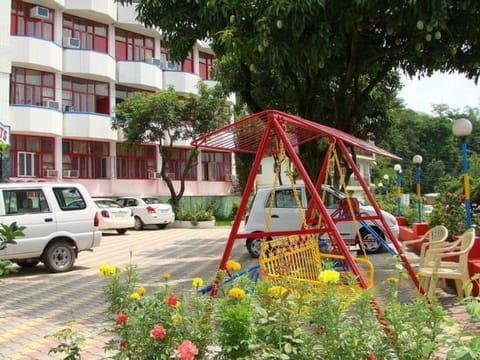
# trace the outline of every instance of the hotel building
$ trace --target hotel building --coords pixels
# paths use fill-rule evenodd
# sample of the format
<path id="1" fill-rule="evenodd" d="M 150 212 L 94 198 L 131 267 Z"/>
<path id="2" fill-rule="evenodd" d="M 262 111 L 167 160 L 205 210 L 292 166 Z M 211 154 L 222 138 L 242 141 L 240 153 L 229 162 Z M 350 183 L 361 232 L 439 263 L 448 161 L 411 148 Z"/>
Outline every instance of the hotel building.
<path id="1" fill-rule="evenodd" d="M 168 47 L 164 47 L 161 30 L 147 28 L 137 21 L 134 6 L 120 5 L 111 0 L 1 0 L 0 5 L 0 123 L 2 132 L 8 135 L 9 146 L 4 155 L 0 175 L 3 181 L 17 182 L 40 181 L 70 181 L 83 183 L 93 196 L 101 196 L 137 194 L 169 196 L 169 191 L 158 175 L 162 160 L 156 144 L 144 144 L 130 148 L 123 146 L 121 131 L 112 130 L 112 118 L 115 106 L 134 91 L 159 92 L 173 85 L 179 96 L 198 93 L 197 85 L 200 80 L 213 85 L 210 75 L 214 54 L 207 45 L 199 41 L 191 50 L 187 59 L 181 64 L 170 62 Z M 233 157 L 231 153 L 202 151 L 197 166 L 186 181 L 185 195 L 229 195 L 232 189 L 231 176 Z M 184 167 L 189 147 L 189 141 L 175 143 L 175 154 L 166 165 L 167 171 L 173 179 L 178 179 Z"/>

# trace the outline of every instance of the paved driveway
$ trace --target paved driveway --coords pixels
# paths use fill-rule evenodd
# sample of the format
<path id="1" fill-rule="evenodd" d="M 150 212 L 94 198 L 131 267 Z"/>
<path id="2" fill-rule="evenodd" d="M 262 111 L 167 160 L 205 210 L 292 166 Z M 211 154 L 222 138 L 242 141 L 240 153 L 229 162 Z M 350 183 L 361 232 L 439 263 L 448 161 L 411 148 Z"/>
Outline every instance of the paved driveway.
<path id="1" fill-rule="evenodd" d="M 213 229 L 177 229 L 130 231 L 125 235 L 107 234 L 103 236 L 101 246 L 92 252 L 84 252 L 80 254 L 73 271 L 59 274 L 50 274 L 40 264 L 36 269 L 22 270 L 9 278 L 0 278 L 0 359 L 53 359 L 47 355 L 49 349 L 59 344 L 56 340 L 43 338 L 46 334 L 51 334 L 65 327 L 69 321 L 75 321 L 72 328 L 86 339 L 82 358 L 89 360 L 105 358 L 102 347 L 107 338 L 100 333 L 104 327 L 106 305 L 102 293 L 104 281 L 98 269 L 100 264 L 105 263 L 121 267 L 131 262 L 138 265 L 146 289 L 163 283 L 161 275 L 166 272 L 172 273 L 171 284 L 190 286 L 192 277 L 200 276 L 211 283 L 223 252 L 230 228 L 215 228 Z M 239 241 L 235 245 L 232 256 L 246 266 L 255 262 L 247 256 L 243 241 Z"/>

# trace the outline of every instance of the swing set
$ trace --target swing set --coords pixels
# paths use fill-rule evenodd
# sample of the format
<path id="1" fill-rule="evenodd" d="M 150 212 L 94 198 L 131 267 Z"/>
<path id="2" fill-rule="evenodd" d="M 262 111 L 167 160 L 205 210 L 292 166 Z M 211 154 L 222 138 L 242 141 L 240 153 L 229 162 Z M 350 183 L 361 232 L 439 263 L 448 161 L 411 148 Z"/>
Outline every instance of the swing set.
<path id="1" fill-rule="evenodd" d="M 264 157 L 275 156 L 277 160 L 264 233 L 256 233 L 256 237 L 262 238 L 259 265 L 262 274 L 274 280 L 286 279 L 318 288 L 323 287 L 318 277 L 326 260 L 340 269 L 341 280 L 339 287 L 355 295 L 359 290 L 371 288 L 374 284 L 374 266 L 367 257 L 354 257 L 339 232 L 336 223 L 344 221 L 353 221 L 360 240 L 360 248 L 365 253 L 359 226 L 368 229 L 369 235 L 377 239 L 390 254 L 398 256 L 415 287 L 423 294 L 424 290 L 421 286 L 397 239 L 386 222 L 375 200 L 348 151 L 347 145 L 374 154 L 400 160 L 397 156 L 342 131 L 275 110 L 267 110 L 248 117 L 193 140 L 192 145 L 205 149 L 256 154 L 219 266 L 216 279 L 209 289 L 211 295 L 215 296 L 221 281 L 220 272 L 229 273 L 225 265 L 230 257 L 235 241 L 248 239 L 252 234 L 240 232 L 240 224 L 246 213 L 249 199 L 254 189 L 256 176 L 259 172 L 261 162 Z M 375 211 L 373 215 L 360 212 L 357 199 L 350 197 L 347 191 L 347 197 L 340 202 L 337 210 L 330 214 L 324 203 L 325 195 L 321 185 L 326 184 L 332 161 L 336 166 L 344 183 L 344 177 L 338 151 L 356 177 L 369 202 Z M 287 173 L 302 223 L 301 228 L 278 231 L 271 231 L 269 227 L 279 175 L 282 169 Z M 306 171 L 296 150 L 300 145 L 326 137 L 329 145 L 316 179 L 311 179 Z M 309 199 L 307 209 L 303 210 L 293 174 L 292 166 L 303 183 Z M 318 243 L 319 236 L 327 237 L 330 249 L 328 253 L 320 251 Z M 386 239 L 379 235 L 376 229 L 381 228 Z M 346 280 L 353 277 L 357 283 Z"/>

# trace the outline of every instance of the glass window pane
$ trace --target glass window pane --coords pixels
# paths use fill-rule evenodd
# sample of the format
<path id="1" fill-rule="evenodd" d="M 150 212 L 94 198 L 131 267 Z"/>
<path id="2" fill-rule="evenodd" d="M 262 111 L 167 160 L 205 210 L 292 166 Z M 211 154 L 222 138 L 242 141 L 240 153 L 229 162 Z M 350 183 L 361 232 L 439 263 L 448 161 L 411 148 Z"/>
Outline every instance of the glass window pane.
<path id="1" fill-rule="evenodd" d="M 32 70 L 27 70 L 26 73 L 26 83 L 34 85 L 41 85 L 41 76 L 40 72 Z"/>
<path id="2" fill-rule="evenodd" d="M 107 84 L 97 83 L 95 87 L 95 92 L 97 95 L 101 95 L 108 96 L 108 86 Z"/>

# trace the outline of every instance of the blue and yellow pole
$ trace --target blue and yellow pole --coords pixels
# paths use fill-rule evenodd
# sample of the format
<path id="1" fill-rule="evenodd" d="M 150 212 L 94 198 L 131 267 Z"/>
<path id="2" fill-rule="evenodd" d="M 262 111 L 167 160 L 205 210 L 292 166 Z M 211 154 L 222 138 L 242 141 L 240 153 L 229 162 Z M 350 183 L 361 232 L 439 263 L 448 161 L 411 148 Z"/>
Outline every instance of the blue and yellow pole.
<path id="1" fill-rule="evenodd" d="M 461 138 L 461 144 L 463 163 L 463 173 L 464 185 L 465 197 L 464 201 L 466 213 L 466 229 L 470 229 L 472 225 L 472 214 L 470 194 L 470 185 L 469 174 L 468 153 L 467 148 L 466 137 Z"/>
<path id="2" fill-rule="evenodd" d="M 415 176 L 416 182 L 416 192 L 417 198 L 418 218 L 418 222 L 422 224 L 422 205 L 421 186 L 421 171 L 420 164 L 417 164 L 416 167 L 416 178 Z"/>

